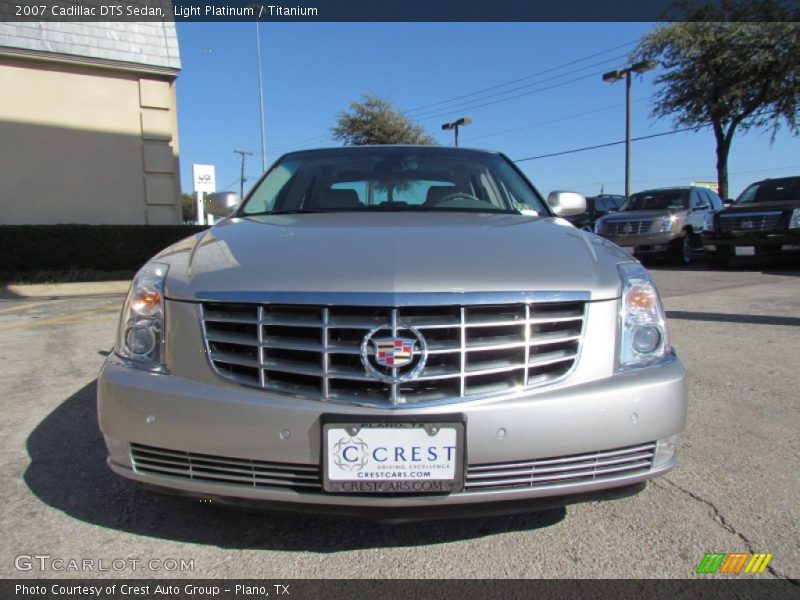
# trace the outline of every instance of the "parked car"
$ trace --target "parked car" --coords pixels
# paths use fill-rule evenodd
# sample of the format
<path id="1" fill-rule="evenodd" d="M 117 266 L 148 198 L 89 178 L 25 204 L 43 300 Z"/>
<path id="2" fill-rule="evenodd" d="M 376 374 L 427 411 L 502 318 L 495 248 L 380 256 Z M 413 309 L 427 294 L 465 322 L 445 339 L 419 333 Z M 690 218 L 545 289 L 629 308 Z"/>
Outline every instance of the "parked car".
<path id="1" fill-rule="evenodd" d="M 586 198 L 586 211 L 578 215 L 570 216 L 565 218 L 578 228 L 590 231 L 594 231 L 594 225 L 597 219 L 613 212 L 618 211 L 625 200 L 625 196 L 621 195 L 602 194 L 600 195 Z"/>
<path id="2" fill-rule="evenodd" d="M 677 264 L 684 265 L 691 263 L 693 252 L 702 250 L 702 233 L 708 221 L 709 216 L 723 208 L 722 199 L 714 192 L 708 188 L 690 186 L 648 190 L 631 195 L 617 213 L 600 218 L 596 223 L 595 232 L 638 256 L 667 255 Z"/>
<path id="3" fill-rule="evenodd" d="M 705 247 L 712 265 L 724 267 L 732 258 L 800 254 L 800 176 L 768 179 L 754 183 L 747 187 L 731 206 L 720 212 L 710 222 L 703 236 Z"/>
<path id="4" fill-rule="evenodd" d="M 686 403 L 685 370 L 672 349 L 659 296 L 649 273 L 625 251 L 556 217 L 584 212 L 580 194 L 553 191 L 546 202 L 510 160 L 499 153 L 427 146 L 363 146 L 287 153 L 275 163 L 230 217 L 158 254 L 137 273 L 123 308 L 115 347 L 98 378 L 98 413 L 112 471 L 151 487 L 223 502 L 248 502 L 268 507 L 389 519 L 525 510 L 634 493 L 675 466 L 677 437 L 685 427 Z M 234 194 L 210 195 L 211 213 L 226 214 L 238 203 Z"/>

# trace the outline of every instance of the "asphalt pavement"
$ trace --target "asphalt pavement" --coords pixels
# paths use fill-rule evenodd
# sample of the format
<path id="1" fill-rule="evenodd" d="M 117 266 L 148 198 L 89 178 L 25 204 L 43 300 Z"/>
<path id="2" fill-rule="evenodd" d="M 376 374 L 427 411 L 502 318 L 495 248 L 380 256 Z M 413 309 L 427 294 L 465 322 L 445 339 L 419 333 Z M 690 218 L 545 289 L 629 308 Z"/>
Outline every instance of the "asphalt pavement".
<path id="1" fill-rule="evenodd" d="M 5 420 L 0 432 L 0 460 L 4 475 L 0 488 L 3 517 L 0 526 L 0 577 L 21 577 L 484 578 L 588 577 L 691 578 L 706 552 L 768 552 L 774 555 L 765 578 L 800 578 L 800 393 L 800 268 L 757 266 L 715 272 L 702 266 L 681 270 L 658 265 L 652 268 L 668 312 L 672 341 L 688 370 L 689 414 L 678 467 L 634 497 L 523 515 L 391 525 L 337 519 L 286 516 L 151 494 L 109 472 L 95 414 L 95 378 L 112 345 L 121 295 L 45 299 L 23 298 L 0 300 L 0 399 Z M 71 559 L 92 561 L 93 570 L 62 570 Z"/>

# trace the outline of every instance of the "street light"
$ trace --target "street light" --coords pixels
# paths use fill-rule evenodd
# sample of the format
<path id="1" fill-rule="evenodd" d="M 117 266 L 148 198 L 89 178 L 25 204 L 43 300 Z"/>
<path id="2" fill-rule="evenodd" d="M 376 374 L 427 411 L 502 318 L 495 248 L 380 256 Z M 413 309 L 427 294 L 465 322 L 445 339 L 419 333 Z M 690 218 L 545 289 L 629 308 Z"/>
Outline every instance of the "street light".
<path id="1" fill-rule="evenodd" d="M 473 120 L 470 118 L 461 118 L 456 121 L 449 123 L 444 124 L 441 126 L 442 130 L 454 130 L 455 138 L 455 147 L 458 147 L 458 135 L 459 127 L 471 124 Z"/>
<path id="2" fill-rule="evenodd" d="M 626 83 L 626 128 L 625 151 L 625 196 L 629 196 L 631 192 L 630 187 L 631 133 L 631 72 L 640 74 L 653 69 L 657 66 L 657 62 L 652 60 L 646 60 L 634 64 L 628 67 L 608 72 L 602 75 L 603 82 L 613 83 L 621 79 L 625 79 Z"/>

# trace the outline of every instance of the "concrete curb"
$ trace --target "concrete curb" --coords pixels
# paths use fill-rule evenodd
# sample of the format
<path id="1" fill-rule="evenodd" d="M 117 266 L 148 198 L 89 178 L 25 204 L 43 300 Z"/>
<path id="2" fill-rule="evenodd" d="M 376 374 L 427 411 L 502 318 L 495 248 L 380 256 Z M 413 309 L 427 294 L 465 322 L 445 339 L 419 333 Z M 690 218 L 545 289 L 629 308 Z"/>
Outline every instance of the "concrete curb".
<path id="1" fill-rule="evenodd" d="M 127 293 L 130 285 L 129 279 L 122 281 L 80 282 L 46 284 L 32 284 L 10 285 L 0 287 L 0 298 L 6 299 L 23 298 L 53 298 L 110 295 L 121 295 Z"/>

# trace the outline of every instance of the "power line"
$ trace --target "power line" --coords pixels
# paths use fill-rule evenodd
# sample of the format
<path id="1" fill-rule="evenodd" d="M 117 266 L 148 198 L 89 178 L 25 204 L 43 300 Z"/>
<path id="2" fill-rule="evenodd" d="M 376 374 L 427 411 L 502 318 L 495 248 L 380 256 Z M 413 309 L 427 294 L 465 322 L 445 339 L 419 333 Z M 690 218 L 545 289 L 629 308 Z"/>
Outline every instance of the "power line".
<path id="1" fill-rule="evenodd" d="M 563 155 L 618 145 L 626 143 L 624 141 L 612 142 L 553 153 L 513 160 L 512 162 L 521 162 Z M 665 132 L 632 138 L 631 141 L 638 141 L 676 134 L 689 131 L 696 131 L 707 127 L 711 127 L 713 123 L 709 122 L 701 125 L 692 126 Z M 751 114 L 748 118 L 763 116 L 772 113 L 769 109 Z"/>
<path id="2" fill-rule="evenodd" d="M 525 76 L 468 93 L 441 101 L 431 103 L 402 111 L 405 113 L 410 113 L 415 112 L 438 105 L 445 104 L 490 91 L 529 79 L 541 76 L 584 61 L 637 43 L 638 39 L 578 59 Z"/>
<path id="3" fill-rule="evenodd" d="M 470 136 L 470 140 L 480 139 L 534 128 L 544 126 L 601 112 L 625 106 L 625 103 L 620 103 L 591 110 L 573 114 L 546 121 L 520 126 L 513 128 L 481 135 L 477 136 Z M 653 96 L 639 98 L 633 101 L 634 104 L 645 100 L 649 100 Z"/>
<path id="4" fill-rule="evenodd" d="M 595 77 L 602 74 L 603 71 L 599 71 L 576 78 L 535 90 L 533 90 L 512 96 L 485 103 L 458 109 L 459 110 L 471 110 L 505 102 L 519 98 L 539 93 L 560 87 L 579 81 Z M 443 117 L 451 113 L 453 109 L 448 109 L 443 112 L 437 114 L 419 118 L 419 120 L 425 121 Z"/>
<path id="5" fill-rule="evenodd" d="M 575 153 L 619 145 L 625 144 L 625 140 L 617 141 L 574 149 L 513 160 L 513 162 L 521 162 Z M 710 126 L 710 124 L 690 127 L 654 134 L 632 138 L 631 141 L 638 141 L 676 134 L 689 131 L 695 131 Z"/>
<path id="6" fill-rule="evenodd" d="M 309 138 L 291 143 L 273 147 L 272 150 L 288 150 L 296 147 L 301 146 L 315 142 L 320 141 L 329 140 L 331 136 L 327 135 L 320 135 L 313 138 Z"/>
<path id="7" fill-rule="evenodd" d="M 418 119 L 426 118 L 430 113 L 436 113 L 449 112 L 455 110 L 468 110 L 470 105 L 475 102 L 480 102 L 536 86 L 581 72 L 586 71 L 587 69 L 618 62 L 626 55 L 624 55 L 605 60 L 599 62 L 536 81 L 517 87 L 472 99 L 467 101 L 451 105 L 428 110 L 416 115 L 409 115 L 413 118 Z M 607 70 L 607 65 L 601 73 Z M 595 76 L 594 72 L 591 76 Z"/>

